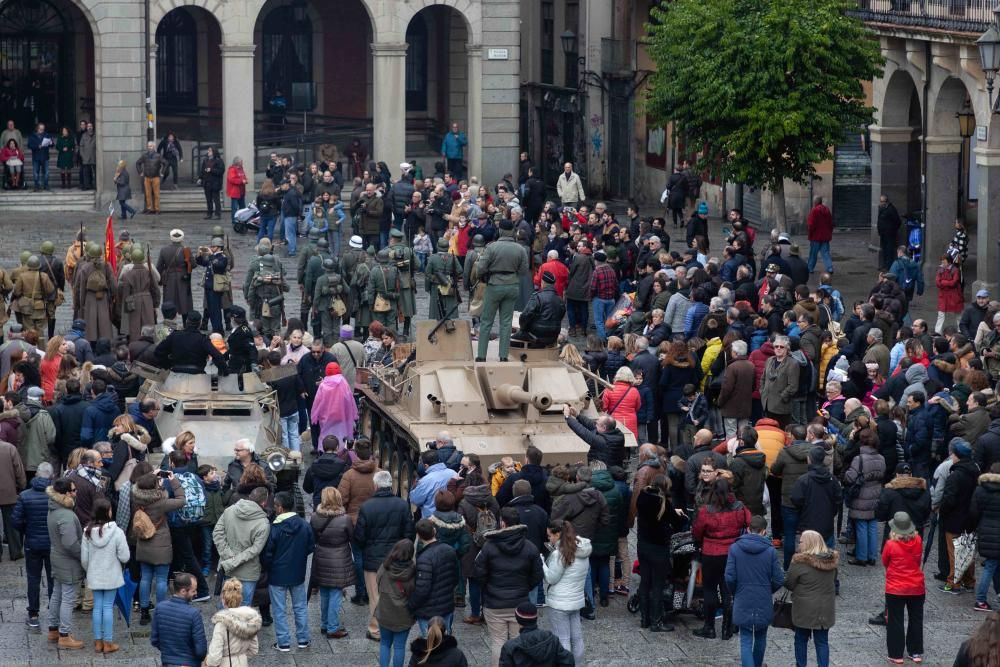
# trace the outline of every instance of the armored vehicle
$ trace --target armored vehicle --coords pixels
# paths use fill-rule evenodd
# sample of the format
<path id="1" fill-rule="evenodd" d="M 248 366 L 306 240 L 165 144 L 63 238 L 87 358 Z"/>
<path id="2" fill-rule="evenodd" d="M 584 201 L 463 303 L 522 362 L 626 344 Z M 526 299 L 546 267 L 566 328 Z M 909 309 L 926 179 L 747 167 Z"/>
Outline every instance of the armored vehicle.
<path id="1" fill-rule="evenodd" d="M 137 363 L 132 370 L 145 379 L 136 400 L 154 399 L 162 405 L 155 421 L 161 436 L 165 439 L 188 429 L 195 435 L 199 463 L 210 464 L 224 471 L 233 457 L 233 444 L 244 437 L 254 444 L 257 454 L 274 470 L 281 470 L 289 460 L 288 452 L 282 449 L 280 417 L 274 390 L 255 373 L 225 376 L 177 373 Z"/>
<path id="2" fill-rule="evenodd" d="M 371 438 L 379 465 L 393 474 L 398 494 L 405 496 L 414 482 L 419 455 L 442 429 L 449 431 L 458 450 L 480 455 L 483 470 L 506 455 L 521 461 L 529 444 L 543 451 L 545 464 L 585 461 L 588 447 L 565 423 L 562 406 L 569 404 L 588 417 L 596 418 L 598 413 L 594 403 L 593 384 L 601 381 L 593 375 L 559 361 L 557 348 L 529 349 L 512 342 L 509 361 L 475 362 L 468 320 L 417 322 L 415 344 L 391 366 L 373 366 L 363 371 L 355 387 L 361 395 L 358 432 Z M 628 448 L 636 446 L 635 436 L 623 428 Z"/>

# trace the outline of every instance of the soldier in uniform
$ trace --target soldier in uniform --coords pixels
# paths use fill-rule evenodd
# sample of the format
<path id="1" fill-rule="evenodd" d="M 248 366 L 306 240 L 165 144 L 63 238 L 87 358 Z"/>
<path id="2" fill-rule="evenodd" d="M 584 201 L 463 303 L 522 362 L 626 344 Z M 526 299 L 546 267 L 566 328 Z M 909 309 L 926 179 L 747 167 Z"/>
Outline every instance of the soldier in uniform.
<path id="1" fill-rule="evenodd" d="M 316 228 L 311 228 L 308 232 L 308 243 L 302 250 L 298 257 L 296 275 L 296 282 L 300 289 L 300 317 L 304 324 L 307 324 L 310 310 L 310 302 L 312 295 L 312 291 L 307 290 L 305 286 L 305 272 L 310 259 L 315 255 L 317 247 L 317 242 L 323 234 Z"/>
<path id="2" fill-rule="evenodd" d="M 257 308 L 253 300 L 253 294 L 252 285 L 255 276 L 260 267 L 260 258 L 267 254 L 271 254 L 272 246 L 270 239 L 264 238 L 257 244 L 256 249 L 257 257 L 250 261 L 247 270 L 247 274 L 244 280 L 243 288 L 244 296 L 250 308 L 251 313 L 256 312 Z"/>
<path id="3" fill-rule="evenodd" d="M 351 303 L 353 307 L 354 329 L 355 338 L 366 339 L 368 335 L 368 328 L 372 320 L 371 304 L 368 300 L 368 285 L 375 255 L 375 247 L 370 245 L 360 261 L 354 268 L 350 287 Z"/>
<path id="4" fill-rule="evenodd" d="M 86 242 L 85 229 L 77 233 L 75 241 L 68 247 L 65 257 L 64 262 L 65 279 L 72 285 L 74 272 L 79 262 L 83 260 L 85 255 Z"/>
<path id="5" fill-rule="evenodd" d="M 366 291 L 366 296 L 371 309 L 373 319 L 379 321 L 388 328 L 394 331 L 398 328 L 397 309 L 399 294 L 399 274 L 392 262 L 389 248 L 384 248 L 376 254 L 376 264 L 371 270 Z"/>
<path id="6" fill-rule="evenodd" d="M 248 324 L 246 318 L 246 312 L 242 307 L 234 305 L 231 310 L 234 327 L 227 340 L 227 345 L 229 352 L 229 368 L 232 373 L 240 374 L 252 371 L 252 365 L 258 361 L 258 354 L 254 339 L 254 333 Z M 242 385 L 242 376 L 239 381 Z"/>
<path id="7" fill-rule="evenodd" d="M 459 302 L 458 286 L 461 276 L 462 269 L 456 257 L 448 252 L 448 239 L 442 238 L 438 240 L 438 251 L 429 258 L 425 271 L 425 288 L 429 296 L 429 304 L 428 319 L 433 320 L 444 319 Z M 450 316 L 455 318 L 455 313 Z"/>
<path id="8" fill-rule="evenodd" d="M 161 293 L 155 277 L 147 266 L 145 253 L 140 247 L 134 246 L 129 256 L 130 264 L 123 266 L 118 279 L 118 303 L 121 310 L 121 332 L 129 337 L 129 341 L 137 341 L 144 326 L 156 324 L 156 310 L 160 304 Z"/>
<path id="9" fill-rule="evenodd" d="M 526 250 L 515 241 L 513 222 L 505 219 L 500 224 L 500 238 L 486 247 L 476 263 L 476 270 L 481 278 L 487 282 L 484 298 L 478 342 L 477 361 L 485 361 L 492 327 L 498 311 L 500 315 L 499 334 L 499 356 L 501 361 L 507 361 L 512 326 L 513 312 L 519 296 L 519 285 L 522 274 L 531 274 Z"/>
<path id="10" fill-rule="evenodd" d="M 266 339 L 279 334 L 283 325 L 284 313 L 284 293 L 289 291 L 289 286 L 284 282 L 283 268 L 273 255 L 268 254 L 258 259 L 258 268 L 253 277 L 252 289 L 256 308 L 254 316 L 259 323 L 257 330 Z"/>
<path id="11" fill-rule="evenodd" d="M 343 301 L 344 287 L 340 276 L 337 272 L 337 263 L 331 258 L 326 258 L 322 264 L 324 272 L 316 281 L 312 301 L 312 313 L 314 321 L 319 321 L 321 325 L 321 334 L 324 344 L 328 347 L 332 346 L 338 338 L 341 319 L 346 312 L 346 307 Z"/>
<path id="12" fill-rule="evenodd" d="M 27 250 L 22 250 L 19 256 L 19 265 L 10 272 L 10 279 L 12 284 L 16 284 L 19 275 L 26 270 L 27 262 L 31 255 L 31 252 Z M 13 310 L 17 322 L 23 324 L 22 315 L 16 308 Z"/>
<path id="13" fill-rule="evenodd" d="M 468 293 L 469 303 L 471 307 L 475 292 L 480 282 L 475 266 L 482 253 L 486 242 L 481 234 L 477 234 L 473 237 L 471 246 L 468 250 L 463 267 L 463 284 Z M 471 316 L 472 324 L 472 334 L 474 335 L 479 326 L 479 316 Z"/>
<path id="14" fill-rule="evenodd" d="M 57 290 L 55 299 L 49 304 L 47 336 L 51 338 L 54 334 L 55 328 L 55 311 L 64 301 L 64 293 L 66 280 L 62 261 L 54 257 L 55 246 L 52 242 L 46 241 L 41 244 L 39 257 L 41 264 L 41 271 L 49 276 Z"/>
<path id="15" fill-rule="evenodd" d="M 3 342 L 3 328 L 9 319 L 8 312 L 8 305 L 7 301 L 13 289 L 13 282 L 10 276 L 3 268 L 0 268 L 0 342 Z"/>
<path id="16" fill-rule="evenodd" d="M 311 306 L 317 281 L 324 273 L 324 264 L 327 259 L 332 259 L 336 270 L 340 268 L 336 259 L 332 258 L 329 253 L 329 243 L 327 239 L 321 237 L 317 242 L 316 250 L 308 260 L 305 271 L 303 282 L 304 292 L 309 298 Z M 311 307 L 311 330 L 314 337 L 321 336 L 322 326 L 320 319 L 316 314 L 316 309 Z M 309 329 L 310 320 L 303 320 L 303 324 Z"/>
<path id="17" fill-rule="evenodd" d="M 219 238 L 224 240 L 223 251 L 227 260 L 227 274 L 231 277 L 233 274 L 235 266 L 235 255 L 229 247 L 225 237 L 225 233 L 223 227 L 219 225 L 214 225 L 211 230 L 211 239 Z M 231 329 L 231 317 L 230 310 L 234 304 L 232 288 L 232 281 L 229 279 L 227 292 L 220 293 L 225 330 Z M 203 326 L 208 326 L 204 323 L 210 321 L 210 315 L 208 311 L 208 304 L 207 301 L 203 303 Z"/>
<path id="18" fill-rule="evenodd" d="M 209 356 L 218 369 L 220 375 L 227 375 L 228 369 L 225 357 L 214 347 L 207 336 L 199 331 L 201 320 L 201 313 L 191 311 L 185 319 L 184 329 L 174 331 L 164 340 L 157 345 L 155 352 L 156 361 L 159 366 L 179 373 L 194 374 L 204 374 Z"/>
<path id="19" fill-rule="evenodd" d="M 155 325 L 155 333 L 154 338 L 156 343 L 162 342 L 165 339 L 174 331 L 179 330 L 180 326 L 176 319 L 177 315 L 177 310 L 173 303 L 169 301 L 163 301 L 160 308 L 163 319 Z"/>
<path id="20" fill-rule="evenodd" d="M 200 248 L 196 260 L 199 265 L 205 267 L 203 283 L 205 307 L 208 312 L 213 332 L 218 333 L 223 333 L 223 296 L 231 290 L 231 277 L 229 273 L 228 259 L 223 250 L 223 238 L 217 237 L 212 239 L 208 248 Z"/>
<path id="21" fill-rule="evenodd" d="M 353 277 L 356 266 L 365 261 L 367 256 L 363 246 L 363 239 L 359 236 L 352 236 L 349 241 L 348 248 L 339 258 L 341 276 L 347 290 L 347 298 L 346 303 L 350 314 L 344 318 L 345 324 L 349 322 L 350 317 L 353 317 L 357 309 L 354 302 L 355 296 L 353 288 Z"/>
<path id="22" fill-rule="evenodd" d="M 115 278 L 111 269 L 104 260 L 103 248 L 95 243 L 89 243 L 87 247 L 87 261 L 78 264 L 74 273 L 73 285 L 74 301 L 80 316 L 86 323 L 85 338 L 93 344 L 100 338 L 114 339 L 114 332 L 111 319 L 112 305 L 116 285 Z"/>
<path id="23" fill-rule="evenodd" d="M 46 330 L 48 303 L 55 299 L 55 285 L 47 275 L 40 272 L 41 264 L 40 259 L 34 255 L 30 255 L 24 270 L 19 273 L 13 287 L 12 298 L 15 309 L 25 330 L 33 329 L 40 335 Z"/>
<path id="24" fill-rule="evenodd" d="M 174 229 L 169 233 L 171 245 L 161 248 L 156 263 L 156 269 L 160 273 L 163 290 L 163 299 L 174 303 L 181 318 L 186 322 L 188 313 L 193 312 L 193 302 L 191 288 L 191 275 L 193 268 L 192 258 L 190 249 L 182 245 L 184 233 L 181 229 Z"/>
<path id="25" fill-rule="evenodd" d="M 390 230 L 389 250 L 391 255 L 391 261 L 396 267 L 399 278 L 399 310 L 402 314 L 404 323 L 403 336 L 409 337 L 412 317 L 416 314 L 415 299 L 416 282 L 414 277 L 415 267 L 415 257 L 411 248 L 405 244 L 405 237 L 401 230 L 394 228 Z"/>

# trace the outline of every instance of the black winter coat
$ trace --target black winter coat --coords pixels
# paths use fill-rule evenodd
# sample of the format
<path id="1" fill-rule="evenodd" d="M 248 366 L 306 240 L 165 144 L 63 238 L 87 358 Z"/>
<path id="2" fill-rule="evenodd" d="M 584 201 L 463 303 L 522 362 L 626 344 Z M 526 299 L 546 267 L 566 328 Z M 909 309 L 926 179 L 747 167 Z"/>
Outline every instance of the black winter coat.
<path id="1" fill-rule="evenodd" d="M 828 466 L 824 464 L 810 464 L 808 472 L 796 481 L 791 494 L 791 502 L 799 511 L 799 531 L 814 530 L 820 533 L 825 539 L 830 537 L 835 531 L 834 519 L 843 500 L 843 492 L 840 483 L 834 478 Z"/>
<path id="2" fill-rule="evenodd" d="M 991 423 L 986 432 L 981 435 L 973 445 L 973 459 L 978 465 L 981 471 L 988 472 L 992 464 L 1000 461 L 1000 419 L 995 419 Z"/>
<path id="3" fill-rule="evenodd" d="M 527 527 L 527 538 L 541 553 L 547 541 L 547 528 L 549 521 L 548 513 L 535 503 L 532 496 L 519 496 L 512 499 L 507 506 L 515 508 L 518 512 L 521 523 Z"/>
<path id="4" fill-rule="evenodd" d="M 441 643 L 424 662 L 422 662 L 427 646 L 427 639 L 418 637 L 410 645 L 411 658 L 408 667 L 467 667 L 468 663 L 464 654 L 458 647 L 457 639 L 450 635 L 445 635 Z"/>
<path id="5" fill-rule="evenodd" d="M 310 517 L 310 523 L 314 536 L 314 546 L 310 585 L 342 589 L 356 583 L 351 550 L 353 527 L 349 516 L 342 511 L 338 516 L 319 509 Z"/>
<path id="6" fill-rule="evenodd" d="M 531 485 L 534 502 L 548 513 L 550 513 L 552 502 L 546 487 L 548 476 L 547 470 L 539 465 L 525 464 L 520 471 L 508 476 L 496 495 L 496 500 L 502 508 L 510 503 L 513 497 L 513 484 L 520 479 L 526 479 Z"/>
<path id="7" fill-rule="evenodd" d="M 458 558 L 454 549 L 444 542 L 437 541 L 422 547 L 416 558 L 416 577 L 414 589 L 409 598 L 407 605 L 415 618 L 427 620 L 436 616 L 445 616 L 454 612 L 455 608 L 454 592 L 460 577 L 460 567 Z"/>
<path id="8" fill-rule="evenodd" d="M 80 394 L 70 394 L 63 397 L 58 403 L 48 410 L 56 430 L 56 445 L 61 461 L 65 462 L 72 451 L 81 446 L 81 432 L 84 417 L 88 404 Z"/>
<path id="9" fill-rule="evenodd" d="M 902 511 L 908 514 L 916 527 L 921 530 L 928 524 L 931 514 L 931 499 L 926 480 L 918 477 L 908 477 L 904 476 L 895 478 L 885 485 L 878 499 L 875 509 L 875 518 L 880 521 L 887 521 L 893 518 L 896 513 Z"/>
<path id="10" fill-rule="evenodd" d="M 566 311 L 565 303 L 558 295 L 553 286 L 546 286 L 531 295 L 520 315 L 519 322 L 520 329 L 537 337 L 555 336 L 559 334 L 562 321 Z"/>
<path id="11" fill-rule="evenodd" d="M 939 510 L 942 527 L 946 532 L 957 534 L 975 529 L 975 521 L 970 510 L 971 501 L 979 478 L 979 467 L 970 459 L 962 459 L 953 465 L 946 479 Z"/>
<path id="12" fill-rule="evenodd" d="M 484 607 L 488 609 L 512 609 L 527 601 L 529 592 L 537 587 L 543 576 L 542 560 L 539 551 L 527 538 L 525 526 L 516 525 L 486 533 L 486 541 L 475 562 L 474 573 L 482 587 Z"/>
<path id="13" fill-rule="evenodd" d="M 303 490 L 313 495 L 313 507 L 318 508 L 320 504 L 322 491 L 329 486 L 336 488 L 339 484 L 343 475 L 350 467 L 350 463 L 334 452 L 326 452 L 307 469 L 303 483 Z"/>
<path id="14" fill-rule="evenodd" d="M 414 529 L 413 516 L 406 501 L 393 495 L 390 489 L 378 489 L 374 495 L 362 504 L 354 530 L 353 543 L 362 551 L 364 571 L 376 572 L 396 542 L 402 538 L 414 538 Z"/>
<path id="15" fill-rule="evenodd" d="M 621 430 L 616 426 L 613 430 L 606 432 L 598 432 L 595 421 L 583 415 L 567 418 L 567 425 L 585 442 L 590 446 L 587 455 L 588 462 L 595 460 L 603 461 L 608 467 L 615 466 L 622 466 L 625 454 L 625 438 Z"/>
<path id="16" fill-rule="evenodd" d="M 29 487 L 21 492 L 14 507 L 12 518 L 13 527 L 22 534 L 24 548 L 31 551 L 48 552 L 50 548 L 50 541 L 47 524 L 48 506 L 48 496 L 45 490 L 51 485 L 52 480 L 38 477 L 34 477 L 31 481 Z"/>
<path id="17" fill-rule="evenodd" d="M 730 464 L 730 469 L 733 474 L 732 487 L 733 492 L 737 499 L 744 503 L 753 515 L 764 515 L 763 493 L 767 474 L 766 457 L 764 452 L 751 448 L 746 448 L 737 452 Z"/>
<path id="18" fill-rule="evenodd" d="M 552 632 L 538 628 L 536 624 L 522 627 L 520 634 L 506 642 L 502 648 L 499 663 L 500 667 L 572 667 L 575 663 L 574 656 L 562 646 L 559 640 Z"/>
<path id="19" fill-rule="evenodd" d="M 970 509 L 972 518 L 977 523 L 978 553 L 984 558 L 1000 559 L 1000 474 L 994 473 L 985 473 L 979 476 L 978 486 L 974 492 Z"/>

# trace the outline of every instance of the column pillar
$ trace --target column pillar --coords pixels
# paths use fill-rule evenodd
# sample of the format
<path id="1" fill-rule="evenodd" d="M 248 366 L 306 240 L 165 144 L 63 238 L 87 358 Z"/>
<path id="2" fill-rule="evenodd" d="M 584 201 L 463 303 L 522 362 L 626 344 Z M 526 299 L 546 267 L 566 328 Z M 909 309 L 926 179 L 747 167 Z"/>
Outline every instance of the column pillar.
<path id="1" fill-rule="evenodd" d="M 937 265 L 953 234 L 959 178 L 959 168 L 961 141 L 960 137 L 925 137 L 927 160 L 925 176 L 927 207 L 925 217 L 924 262 L 925 280 L 933 278 Z"/>
<path id="2" fill-rule="evenodd" d="M 467 56 L 468 89 L 467 108 L 468 117 L 466 132 L 469 142 L 466 149 L 469 176 L 473 175 L 480 179 L 480 183 L 484 183 L 482 169 L 482 134 L 483 130 L 482 119 L 483 114 L 482 105 L 482 46 L 470 44 L 466 46 Z"/>
<path id="3" fill-rule="evenodd" d="M 253 178 L 255 160 L 254 127 L 254 99 L 252 82 L 254 81 L 254 55 L 256 46 L 252 44 L 229 45 L 224 44 L 220 46 L 222 55 L 223 111 L 223 159 L 228 165 L 236 155 L 243 159 L 249 181 Z"/>
<path id="4" fill-rule="evenodd" d="M 976 236 L 976 279 L 972 290 L 988 289 L 995 294 L 1000 280 L 1000 224 L 1000 149 L 976 148 L 974 151 L 978 168 L 978 214 Z"/>
<path id="5" fill-rule="evenodd" d="M 371 46 L 373 54 L 373 144 L 372 153 L 373 159 L 384 161 L 394 171 L 398 170 L 398 165 L 406 159 L 406 135 L 405 100 L 401 97 L 405 87 L 405 60 L 407 47 L 407 43 L 373 43 Z"/>
<path id="6" fill-rule="evenodd" d="M 920 164 L 919 145 L 915 141 L 917 128 L 906 126 L 902 127 L 870 127 L 872 171 L 872 192 L 871 243 L 877 247 L 879 243 L 876 227 L 878 205 L 880 196 L 885 194 L 903 216 L 910 211 L 919 210 L 921 203 L 921 193 L 919 187 L 919 172 Z M 899 233 L 903 239 L 905 229 Z"/>

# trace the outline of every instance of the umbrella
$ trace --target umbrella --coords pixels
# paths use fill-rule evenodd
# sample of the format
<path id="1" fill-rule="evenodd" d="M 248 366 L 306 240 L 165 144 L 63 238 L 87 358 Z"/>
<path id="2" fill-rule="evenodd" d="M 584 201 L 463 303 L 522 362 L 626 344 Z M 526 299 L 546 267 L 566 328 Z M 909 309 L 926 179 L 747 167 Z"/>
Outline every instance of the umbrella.
<path id="1" fill-rule="evenodd" d="M 121 615 L 127 626 L 130 625 L 133 597 L 138 585 L 132 579 L 129 572 L 126 568 L 123 573 L 124 581 L 123 585 L 117 589 L 114 604 L 115 607 L 119 609 Z"/>

